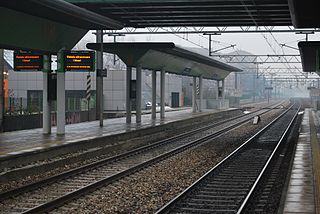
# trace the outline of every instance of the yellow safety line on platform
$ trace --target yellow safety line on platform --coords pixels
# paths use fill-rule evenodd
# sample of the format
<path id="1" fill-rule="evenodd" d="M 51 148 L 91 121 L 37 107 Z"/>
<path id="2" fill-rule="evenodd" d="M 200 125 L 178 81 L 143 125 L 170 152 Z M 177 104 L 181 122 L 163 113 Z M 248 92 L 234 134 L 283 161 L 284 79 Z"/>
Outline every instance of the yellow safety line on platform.
<path id="1" fill-rule="evenodd" d="M 310 132 L 310 136 L 312 148 L 313 168 L 314 173 L 315 193 L 315 200 L 316 210 L 316 214 L 320 214 L 320 158 L 319 151 L 320 153 L 319 146 L 319 141 L 318 141 L 316 128 L 314 122 L 314 120 L 313 111 L 310 115 L 309 113 Z"/>

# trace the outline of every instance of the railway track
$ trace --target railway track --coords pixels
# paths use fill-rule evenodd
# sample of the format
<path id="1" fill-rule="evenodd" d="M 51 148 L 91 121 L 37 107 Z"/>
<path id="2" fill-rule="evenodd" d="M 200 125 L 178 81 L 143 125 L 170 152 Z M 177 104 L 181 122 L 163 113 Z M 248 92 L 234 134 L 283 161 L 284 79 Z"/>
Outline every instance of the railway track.
<path id="1" fill-rule="evenodd" d="M 10 157 L 0 158 L 0 193 L 43 179 L 46 177 L 61 173 L 68 170 L 72 169 L 110 157 L 147 145 L 149 145 L 169 137 L 175 136 L 181 133 L 185 133 L 197 127 L 203 127 L 221 121 L 238 116 L 243 114 L 240 109 L 232 109 L 234 110 L 219 113 L 205 114 L 195 118 L 194 120 L 189 119 L 176 122 L 158 127 L 151 127 L 146 129 L 146 134 L 142 134 L 143 130 L 133 131 L 132 134 L 127 133 L 123 134 L 118 134 L 107 137 L 103 140 L 103 137 L 86 143 L 80 142 L 73 145 L 66 145 L 50 148 L 43 151 L 38 151 L 32 155 L 28 153 Z M 256 105 L 252 110 L 260 109 L 268 106 L 264 105 Z"/>
<path id="2" fill-rule="evenodd" d="M 22 160 L 15 157 L 9 158 L 4 161 L 0 164 L 0 183 L 9 181 L 15 179 L 16 177 L 21 178 L 21 176 L 30 176 L 38 172 L 44 172 L 64 165 L 64 163 L 67 159 L 69 164 L 78 162 L 82 159 L 96 159 L 98 155 L 98 157 L 106 158 L 110 152 L 110 145 L 105 146 L 101 145 L 100 146 L 90 147 L 86 149 L 79 149 L 75 151 L 59 155 L 55 154 L 59 152 L 54 151 L 51 153 L 55 155 L 52 155 L 45 151 L 49 154 L 42 155 L 40 154 L 38 160 L 36 157 L 37 153 L 32 155 L 31 161 L 26 158 Z M 212 122 L 204 120 L 195 124 L 196 127 L 207 126 L 208 124 L 212 124 Z M 192 129 L 193 126 L 187 126 L 177 132 L 182 133 L 189 129 Z M 229 118 L 233 118 L 238 114 L 233 112 L 235 111 L 231 111 Z M 226 120 L 218 116 L 216 117 L 217 122 Z M 91 145 L 93 143 L 87 143 Z M 256 109 L 253 113 L 257 111 Z"/>
<path id="3" fill-rule="evenodd" d="M 299 109 L 298 104 L 294 104 L 286 111 L 278 117 L 263 129 L 243 144 L 236 150 L 218 164 L 197 181 L 158 211 L 157 214 L 170 213 L 241 213 L 255 188 L 264 174 L 271 161 L 288 132 L 296 116 Z"/>
<path id="4" fill-rule="evenodd" d="M 95 189 L 112 182 L 122 177 L 130 174 L 142 168 L 190 148 L 205 142 L 226 132 L 244 123 L 252 118 L 256 114 L 260 115 L 271 110 L 269 109 L 264 109 L 254 113 L 253 115 L 246 115 L 237 119 L 233 118 L 228 121 L 224 121 L 207 127 L 198 129 L 169 139 L 164 140 L 152 145 L 148 146 L 110 158 L 72 170 L 50 178 L 1 194 L 0 195 L 0 209 L 2 213 L 18 212 L 19 213 L 34 213 L 43 212 L 51 209 L 70 200 Z"/>

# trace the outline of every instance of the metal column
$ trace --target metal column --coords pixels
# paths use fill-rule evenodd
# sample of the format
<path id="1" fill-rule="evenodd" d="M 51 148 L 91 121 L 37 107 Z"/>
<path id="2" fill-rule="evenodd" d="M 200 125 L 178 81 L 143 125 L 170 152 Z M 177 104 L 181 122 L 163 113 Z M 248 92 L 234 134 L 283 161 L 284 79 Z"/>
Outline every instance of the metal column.
<path id="1" fill-rule="evenodd" d="M 2 49 L 0 49 L 0 131 L 1 133 L 4 129 L 4 73 L 4 50 Z"/>
<path id="2" fill-rule="evenodd" d="M 161 107 L 160 112 L 160 117 L 162 120 L 165 116 L 165 70 L 161 70 L 160 87 L 160 109 Z"/>
<path id="3" fill-rule="evenodd" d="M 224 101 L 225 97 L 225 81 L 223 78 L 222 83 L 222 89 L 221 96 Z"/>
<path id="4" fill-rule="evenodd" d="M 104 109 L 103 104 L 104 104 L 103 91 L 103 78 L 101 74 L 103 69 L 103 31 L 101 30 L 97 30 L 96 33 L 96 41 L 98 44 L 99 42 L 101 47 L 99 52 L 98 50 L 97 53 L 97 59 L 96 63 L 97 63 L 96 82 L 96 118 L 99 119 L 99 123 L 101 128 L 103 125 L 103 113 Z"/>
<path id="5" fill-rule="evenodd" d="M 218 101 L 219 97 L 219 80 L 217 80 L 216 83 L 217 84 L 216 91 L 216 98 Z"/>
<path id="6" fill-rule="evenodd" d="M 136 101 L 136 123 L 141 123 L 141 111 L 142 93 L 142 72 L 141 67 L 139 64 L 136 69 Z"/>
<path id="7" fill-rule="evenodd" d="M 65 126 L 66 122 L 65 117 L 65 72 L 57 72 L 57 134 L 60 135 L 65 134 Z M 63 56 L 62 52 L 60 53 L 58 53 L 58 59 Z"/>
<path id="8" fill-rule="evenodd" d="M 203 77 L 201 75 L 199 78 L 199 112 L 203 111 L 202 110 L 202 106 L 203 94 L 203 83 L 202 85 L 203 81 Z"/>
<path id="9" fill-rule="evenodd" d="M 256 99 L 256 76 L 254 73 L 253 78 L 253 82 L 252 95 L 253 97 L 252 98 L 254 103 Z"/>
<path id="10" fill-rule="evenodd" d="M 51 55 L 45 55 L 43 56 L 44 60 L 43 77 L 43 134 L 50 134 L 51 132 L 51 101 L 49 101 L 48 96 L 48 88 L 49 74 L 51 71 Z"/>
<path id="11" fill-rule="evenodd" d="M 192 109 L 193 113 L 195 113 L 197 108 L 196 107 L 196 93 L 197 95 L 196 90 L 196 77 L 193 77 L 193 83 L 192 98 Z"/>
<path id="12" fill-rule="evenodd" d="M 131 123 L 131 99 L 130 95 L 131 87 L 130 88 L 131 84 L 132 68 L 132 67 L 127 66 L 126 79 L 126 123 Z"/>
<path id="13" fill-rule="evenodd" d="M 151 108 L 152 119 L 155 119 L 156 117 L 156 75 L 157 75 L 156 71 L 152 71 L 152 108 L 151 106 L 152 110 Z"/>
<path id="14" fill-rule="evenodd" d="M 235 89 L 238 90 L 238 75 L 235 71 Z"/>

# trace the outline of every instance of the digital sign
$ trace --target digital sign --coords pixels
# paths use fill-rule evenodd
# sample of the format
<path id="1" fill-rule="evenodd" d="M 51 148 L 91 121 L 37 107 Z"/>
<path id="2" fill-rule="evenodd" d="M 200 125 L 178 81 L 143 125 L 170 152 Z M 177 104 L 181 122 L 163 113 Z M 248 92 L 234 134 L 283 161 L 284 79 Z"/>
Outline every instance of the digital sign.
<path id="1" fill-rule="evenodd" d="M 28 70 L 34 70 L 41 71 L 43 68 L 43 55 L 33 53 L 29 52 L 21 52 L 15 51 L 14 54 L 14 69 L 15 71 Z"/>
<path id="2" fill-rule="evenodd" d="M 67 71 L 94 71 L 95 67 L 95 52 L 93 51 L 65 51 L 64 54 L 64 70 Z"/>

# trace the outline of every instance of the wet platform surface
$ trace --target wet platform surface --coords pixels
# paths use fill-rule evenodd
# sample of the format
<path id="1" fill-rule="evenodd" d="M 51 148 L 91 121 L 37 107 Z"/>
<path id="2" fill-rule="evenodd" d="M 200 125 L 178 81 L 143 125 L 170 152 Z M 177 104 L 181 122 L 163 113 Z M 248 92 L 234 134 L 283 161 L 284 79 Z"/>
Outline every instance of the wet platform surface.
<path id="1" fill-rule="evenodd" d="M 56 127 L 52 127 L 52 134 L 48 135 L 44 135 L 42 132 L 42 128 L 28 130 L 0 133 L 0 157 L 4 157 L 17 154 L 33 151 L 65 144 L 73 143 L 79 141 L 92 139 L 100 137 L 122 133 L 126 132 L 169 123 L 175 121 L 186 119 L 210 113 L 219 112 L 216 110 L 204 111 L 200 113 L 192 113 L 192 109 L 182 109 L 184 110 L 166 112 L 164 120 L 159 119 L 160 115 L 157 113 L 157 119 L 152 120 L 150 114 L 142 115 L 142 120 L 141 124 L 135 124 L 135 116 L 132 116 L 132 124 L 126 124 L 126 117 L 107 119 L 104 120 L 104 127 L 99 127 L 99 121 L 94 121 L 75 124 L 66 125 L 65 134 L 64 136 L 56 136 Z"/>
<path id="2" fill-rule="evenodd" d="M 320 152 L 318 151 L 314 151 L 315 149 L 311 143 L 317 143 L 317 136 L 313 137 L 315 133 L 315 129 L 311 127 L 315 126 L 313 118 L 313 114 L 311 110 L 307 109 L 303 117 L 302 123 L 295 154 L 288 188 L 283 213 L 288 214 L 295 213 L 308 214 L 312 214 L 316 213 L 317 197 L 316 191 L 317 187 L 317 184 L 315 180 L 315 164 L 317 164 L 316 160 L 314 159 L 313 152 Z"/>

